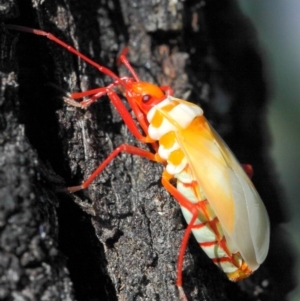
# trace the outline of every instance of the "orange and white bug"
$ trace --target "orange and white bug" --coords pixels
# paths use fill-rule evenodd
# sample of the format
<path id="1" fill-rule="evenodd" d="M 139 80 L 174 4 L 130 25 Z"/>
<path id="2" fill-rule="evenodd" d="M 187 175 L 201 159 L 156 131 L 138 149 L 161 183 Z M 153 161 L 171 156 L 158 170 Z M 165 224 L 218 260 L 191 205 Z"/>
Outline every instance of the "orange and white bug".
<path id="1" fill-rule="evenodd" d="M 6 25 L 6 28 L 44 36 L 62 46 L 113 79 L 112 84 L 81 93 L 72 93 L 66 102 L 77 107 L 85 108 L 102 96 L 107 95 L 116 108 L 131 132 L 139 141 L 151 144 L 155 153 L 150 152 L 124 143 L 115 149 L 81 185 L 67 188 L 72 193 L 82 189 L 86 189 L 91 183 L 120 152 L 141 156 L 163 164 L 165 168 L 162 177 L 162 184 L 179 203 L 188 225 L 183 238 L 179 254 L 177 272 L 177 284 L 182 299 L 186 300 L 182 287 L 182 270 L 184 255 L 191 231 L 203 250 L 227 275 L 230 280 L 237 281 L 244 279 L 257 269 L 266 257 L 269 246 L 269 219 L 264 204 L 246 173 L 225 143 L 209 124 L 203 115 L 203 110 L 197 105 L 172 96 L 173 92 L 170 87 L 160 87 L 151 83 L 142 82 L 126 58 L 126 48 L 119 57 L 120 62 L 124 64 L 130 72 L 132 77 L 120 77 L 108 69 L 96 63 L 51 34 L 40 30 L 14 25 Z M 140 132 L 135 122 L 114 89 L 117 85 L 124 89 L 126 98 L 145 134 Z M 74 100 L 85 96 L 89 98 L 79 102 Z M 176 187 L 170 183 L 170 179 L 176 179 Z"/>

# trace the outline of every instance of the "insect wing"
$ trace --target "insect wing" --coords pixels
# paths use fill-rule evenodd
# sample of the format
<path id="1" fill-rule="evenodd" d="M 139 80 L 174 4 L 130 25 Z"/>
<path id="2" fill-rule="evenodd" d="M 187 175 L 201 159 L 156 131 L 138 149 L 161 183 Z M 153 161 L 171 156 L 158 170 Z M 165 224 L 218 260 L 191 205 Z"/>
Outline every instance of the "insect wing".
<path id="1" fill-rule="evenodd" d="M 202 188 L 209 202 L 219 219 L 231 251 L 234 253 L 239 251 L 250 268 L 254 271 L 263 262 L 267 254 L 269 245 L 269 219 L 264 205 L 261 199 L 249 178 L 244 171 L 235 157 L 222 139 L 210 126 L 204 117 L 201 117 L 202 121 L 191 126 L 177 133 L 178 142 L 185 154 L 190 167 L 198 183 Z"/>

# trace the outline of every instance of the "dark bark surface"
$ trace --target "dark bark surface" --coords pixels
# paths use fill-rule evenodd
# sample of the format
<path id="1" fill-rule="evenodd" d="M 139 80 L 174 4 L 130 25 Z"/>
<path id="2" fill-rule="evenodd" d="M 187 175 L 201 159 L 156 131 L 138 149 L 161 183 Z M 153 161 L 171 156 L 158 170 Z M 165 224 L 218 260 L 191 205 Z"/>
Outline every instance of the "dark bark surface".
<path id="1" fill-rule="evenodd" d="M 64 92 L 84 90 L 109 84 L 110 80 L 62 48 L 42 37 L 9 31 L 1 28 L 0 158 L 0 269 L 1 273 L 0 300 L 179 300 L 175 284 L 177 256 L 185 226 L 178 205 L 160 185 L 162 166 L 134 156 L 121 155 L 110 164 L 88 190 L 72 197 L 59 191 L 64 187 L 79 184 L 117 146 L 124 142 L 146 148 L 135 140 L 105 96 L 85 111 L 67 106 L 63 101 Z M 191 237 L 185 258 L 184 271 L 184 288 L 189 300 L 283 300 L 292 287 L 292 259 L 287 250 L 284 233 L 275 230 L 277 224 L 285 220 L 280 204 L 282 196 L 268 152 L 269 140 L 265 113 L 267 94 L 264 71 L 253 29 L 231 1 L 157 1 L 54 0 L 50 1 L 22 0 L 18 2 L 8 1 L 0 12 L 3 22 L 44 29 L 52 33 L 103 65 L 120 74 L 127 74 L 124 67 L 116 68 L 116 58 L 123 46 L 130 45 L 129 59 L 142 80 L 172 86 L 177 97 L 187 99 L 201 106 L 209 120 L 230 146 L 241 161 L 252 164 L 255 171 L 254 182 L 267 206 L 272 225 L 272 237 L 270 254 L 265 263 L 248 279 L 238 284 L 231 283 L 203 253 Z"/>

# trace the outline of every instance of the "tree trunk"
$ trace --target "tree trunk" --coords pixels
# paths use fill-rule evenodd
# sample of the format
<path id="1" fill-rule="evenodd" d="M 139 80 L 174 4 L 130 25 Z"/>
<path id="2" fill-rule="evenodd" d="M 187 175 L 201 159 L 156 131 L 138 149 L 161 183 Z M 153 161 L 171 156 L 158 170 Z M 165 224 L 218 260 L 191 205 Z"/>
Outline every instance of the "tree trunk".
<path id="1" fill-rule="evenodd" d="M 109 84 L 111 80 L 64 49 L 45 38 L 6 30 L 2 27 L 1 44 L 2 93 L 0 101 L 1 203 L 1 267 L 6 277 L 0 288 L 0 300 L 178 300 L 178 292 L 175 285 L 177 257 L 185 226 L 178 204 L 160 185 L 162 166 L 135 156 L 119 155 L 86 191 L 73 196 L 63 192 L 64 187 L 80 184 L 119 144 L 126 143 L 149 149 L 135 140 L 106 96 L 100 99 L 86 110 L 70 107 L 62 101 L 67 92 L 82 91 Z M 125 46 L 129 46 L 129 60 L 142 80 L 171 86 L 177 97 L 189 100 L 201 106 L 214 127 L 227 142 L 240 160 L 254 165 L 254 182 L 268 209 L 273 228 L 284 219 L 279 203 L 282 198 L 274 174 L 268 151 L 269 140 L 265 112 L 267 92 L 264 72 L 253 29 L 232 1 L 167 1 L 95 0 L 83 1 L 71 0 L 33 1 L 23 0 L 16 5 L 11 1 L 3 15 L 10 23 L 37 28 L 50 32 L 101 64 L 121 75 L 129 74 L 125 68 L 116 64 L 118 54 Z M 283 243 L 283 237 L 279 235 L 271 243 L 270 256 L 254 275 L 238 284 L 229 282 L 226 277 L 203 253 L 194 239 L 190 239 L 184 262 L 184 290 L 190 300 L 285 300 L 285 296 L 292 286 L 291 273 L 292 259 L 285 249 L 281 255 L 277 246 Z M 16 14 L 16 7 L 19 11 L 19 18 L 11 19 Z"/>

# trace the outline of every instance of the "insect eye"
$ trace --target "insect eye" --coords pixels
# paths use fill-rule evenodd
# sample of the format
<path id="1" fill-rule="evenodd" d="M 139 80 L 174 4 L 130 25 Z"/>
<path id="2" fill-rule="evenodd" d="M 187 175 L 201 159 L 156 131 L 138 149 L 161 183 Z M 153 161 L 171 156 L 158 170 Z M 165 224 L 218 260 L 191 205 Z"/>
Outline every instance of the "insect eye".
<path id="1" fill-rule="evenodd" d="M 142 97 L 142 102 L 145 103 L 149 102 L 151 98 L 152 97 L 148 94 L 144 95 Z"/>

